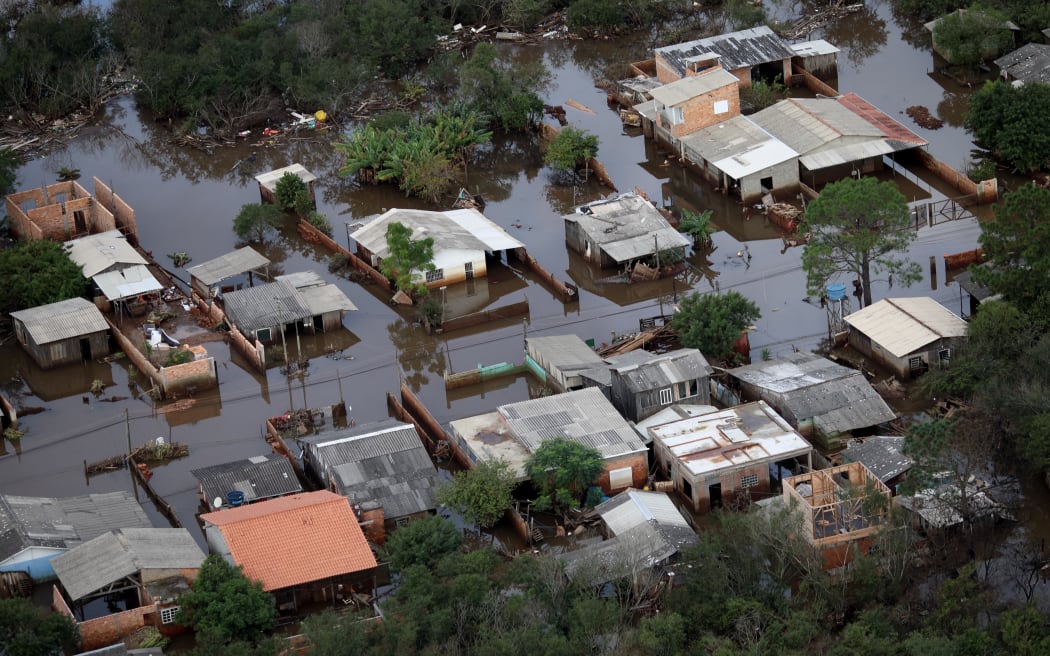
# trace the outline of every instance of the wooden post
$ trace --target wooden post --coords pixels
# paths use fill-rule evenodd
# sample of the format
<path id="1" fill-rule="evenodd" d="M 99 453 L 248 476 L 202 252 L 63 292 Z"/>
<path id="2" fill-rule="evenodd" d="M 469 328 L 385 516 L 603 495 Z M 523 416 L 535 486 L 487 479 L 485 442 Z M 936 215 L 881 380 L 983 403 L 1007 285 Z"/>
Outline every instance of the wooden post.
<path id="1" fill-rule="evenodd" d="M 129 416 L 129 412 L 127 408 L 125 408 L 124 411 L 126 431 L 127 447 L 127 452 L 130 457 L 132 450 L 130 430 Z"/>

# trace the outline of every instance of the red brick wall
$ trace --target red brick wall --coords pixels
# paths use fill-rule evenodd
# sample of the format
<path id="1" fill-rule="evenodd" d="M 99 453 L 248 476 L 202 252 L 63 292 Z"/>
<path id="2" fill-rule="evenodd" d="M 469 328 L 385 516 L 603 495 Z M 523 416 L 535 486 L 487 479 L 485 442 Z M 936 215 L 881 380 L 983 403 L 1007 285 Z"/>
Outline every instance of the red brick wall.
<path id="1" fill-rule="evenodd" d="M 631 487 L 641 489 L 648 481 L 648 462 L 647 451 L 605 461 L 605 470 L 599 477 L 598 484 L 606 494 L 610 494 L 621 491 L 626 488 L 611 489 L 609 471 L 628 467 L 632 469 L 632 478 Z"/>
<path id="2" fill-rule="evenodd" d="M 660 54 L 657 54 L 655 60 L 657 78 L 661 83 L 666 84 L 676 81 L 681 77 L 676 70 L 672 68 Z"/>
<path id="3" fill-rule="evenodd" d="M 693 99 L 683 105 L 684 123 L 672 126 L 663 126 L 670 129 L 673 136 L 680 137 L 716 124 L 740 114 L 740 106 L 739 91 L 737 85 L 729 85 Z M 717 114 L 714 111 L 715 102 L 726 101 L 728 105 L 728 111 Z"/>
<path id="4" fill-rule="evenodd" d="M 363 524 L 361 528 L 367 539 L 380 545 L 384 544 L 386 539 L 385 522 L 385 514 L 383 508 L 377 508 L 373 510 L 365 510 L 360 513 L 359 521 Z"/>
<path id="5" fill-rule="evenodd" d="M 194 392 L 214 388 L 218 385 L 215 361 L 212 357 L 176 365 L 168 366 L 159 369 L 165 395 L 170 395 L 185 392 L 192 387 Z"/>
<path id="6" fill-rule="evenodd" d="M 85 652 L 114 644 L 141 627 L 155 624 L 157 611 L 156 607 L 151 605 L 109 615 L 99 618 L 85 621 L 78 624 L 81 639 L 81 647 Z"/>
<path id="7" fill-rule="evenodd" d="M 93 180 L 96 199 L 106 210 L 112 214 L 114 221 L 114 226 L 120 229 L 130 242 L 134 245 L 138 245 L 137 221 L 135 212 L 129 205 L 113 192 L 111 188 L 103 183 L 95 176 Z"/>

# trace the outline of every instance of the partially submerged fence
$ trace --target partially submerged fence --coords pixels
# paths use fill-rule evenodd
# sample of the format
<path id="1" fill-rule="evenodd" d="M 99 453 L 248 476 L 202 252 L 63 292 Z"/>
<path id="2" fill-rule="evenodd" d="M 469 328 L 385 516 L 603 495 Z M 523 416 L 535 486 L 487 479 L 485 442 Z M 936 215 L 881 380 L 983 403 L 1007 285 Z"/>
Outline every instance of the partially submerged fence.
<path id="1" fill-rule="evenodd" d="M 389 279 L 368 263 L 305 220 L 300 220 L 297 226 L 299 234 L 307 242 L 320 245 L 334 252 L 347 257 L 349 265 L 368 276 L 373 282 L 392 294 L 395 290 Z"/>
<path id="2" fill-rule="evenodd" d="M 495 321 L 529 315 L 529 304 L 527 298 L 523 301 L 488 310 L 484 310 L 447 320 L 440 325 L 442 332 L 449 332 Z M 424 326 L 428 334 L 432 333 L 434 329 L 429 320 L 425 319 Z"/>

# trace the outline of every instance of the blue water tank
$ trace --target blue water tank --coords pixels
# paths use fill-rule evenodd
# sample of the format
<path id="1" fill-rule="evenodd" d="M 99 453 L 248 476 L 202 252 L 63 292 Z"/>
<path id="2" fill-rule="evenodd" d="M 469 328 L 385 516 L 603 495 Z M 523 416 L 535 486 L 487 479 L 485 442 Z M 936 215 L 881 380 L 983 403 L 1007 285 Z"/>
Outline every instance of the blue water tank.
<path id="1" fill-rule="evenodd" d="M 244 501 L 244 493 L 240 491 L 231 491 L 227 493 L 227 501 L 231 507 L 237 507 L 243 505 Z"/>
<path id="2" fill-rule="evenodd" d="M 826 285 L 826 290 L 827 298 L 831 301 L 840 301 L 846 297 L 846 285 L 842 283 L 835 283 Z"/>

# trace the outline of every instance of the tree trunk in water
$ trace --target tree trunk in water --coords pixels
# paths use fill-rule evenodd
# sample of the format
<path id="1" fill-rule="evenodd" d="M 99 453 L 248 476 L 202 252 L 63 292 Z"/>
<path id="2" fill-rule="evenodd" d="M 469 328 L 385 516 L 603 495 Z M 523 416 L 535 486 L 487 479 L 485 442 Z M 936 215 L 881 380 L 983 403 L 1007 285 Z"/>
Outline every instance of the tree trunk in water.
<path id="1" fill-rule="evenodd" d="M 869 258 L 867 254 L 862 257 L 861 266 L 862 300 L 862 306 L 866 307 L 872 304 L 870 264 Z"/>

